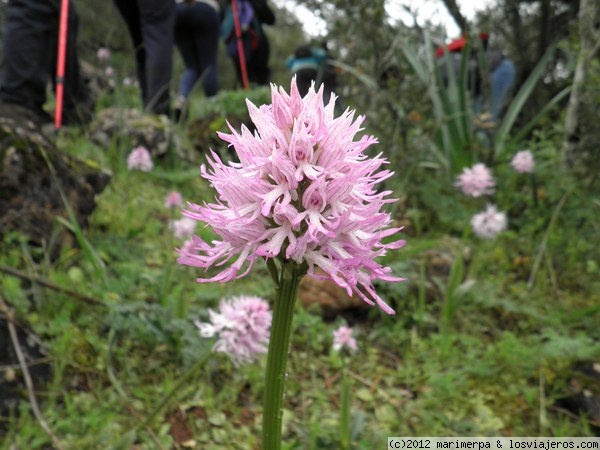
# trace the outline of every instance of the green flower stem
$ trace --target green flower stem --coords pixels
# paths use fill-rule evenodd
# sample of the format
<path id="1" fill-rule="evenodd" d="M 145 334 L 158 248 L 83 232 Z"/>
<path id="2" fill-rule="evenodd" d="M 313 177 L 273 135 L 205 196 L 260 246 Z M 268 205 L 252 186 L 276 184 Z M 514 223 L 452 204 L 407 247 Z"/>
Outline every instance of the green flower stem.
<path id="1" fill-rule="evenodd" d="M 345 361 L 342 368 L 342 382 L 341 403 L 340 407 L 341 411 L 340 424 L 341 446 L 341 450 L 349 450 L 350 446 L 350 386 Z"/>
<path id="2" fill-rule="evenodd" d="M 277 297 L 273 310 L 273 315 L 268 352 L 265 382 L 265 389 L 263 411 L 263 435 L 262 450 L 280 450 L 281 444 L 283 405 L 283 399 L 287 362 L 294 310 L 300 282 L 302 274 L 299 266 L 293 262 L 283 265 L 281 270 Z"/>
<path id="3" fill-rule="evenodd" d="M 532 193 L 533 201 L 533 205 L 536 209 L 538 206 L 538 195 L 537 188 L 536 177 L 534 173 L 532 173 L 531 176 Z"/>

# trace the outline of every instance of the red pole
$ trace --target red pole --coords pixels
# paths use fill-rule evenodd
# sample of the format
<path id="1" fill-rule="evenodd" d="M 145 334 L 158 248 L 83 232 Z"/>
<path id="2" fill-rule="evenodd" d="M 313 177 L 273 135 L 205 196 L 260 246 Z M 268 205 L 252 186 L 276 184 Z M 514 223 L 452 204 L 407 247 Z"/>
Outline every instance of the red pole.
<path id="1" fill-rule="evenodd" d="M 242 79 L 242 83 L 245 90 L 249 90 L 249 84 L 248 80 L 244 49 L 242 38 L 241 29 L 238 12 L 236 0 L 231 0 L 233 18 L 234 20 L 234 25 L 237 42 L 238 52 L 239 59 Z"/>
<path id="2" fill-rule="evenodd" d="M 61 0 L 61 4 L 59 28 L 58 53 L 57 61 L 56 82 L 56 98 L 55 119 L 54 123 L 56 129 L 60 129 L 62 125 L 63 102 L 64 96 L 64 85 L 66 56 L 67 38 L 68 16 L 69 0 Z"/>

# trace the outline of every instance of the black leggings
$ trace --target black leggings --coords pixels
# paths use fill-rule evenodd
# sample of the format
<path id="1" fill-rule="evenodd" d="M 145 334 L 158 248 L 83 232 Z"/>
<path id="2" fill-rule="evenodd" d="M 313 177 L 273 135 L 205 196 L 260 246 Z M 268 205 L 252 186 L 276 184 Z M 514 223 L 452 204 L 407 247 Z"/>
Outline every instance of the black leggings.
<path id="1" fill-rule="evenodd" d="M 3 62 L 0 74 L 0 102 L 18 104 L 32 110 L 39 115 L 44 115 L 42 107 L 46 101 L 46 90 L 48 82 L 55 83 L 60 11 L 61 0 L 10 0 L 6 8 L 6 17 L 3 41 Z M 71 2 L 69 12 L 64 91 L 64 102 L 65 112 L 74 109 L 77 104 L 85 104 L 90 102 L 89 93 L 81 77 L 77 51 L 78 16 Z"/>
<path id="2" fill-rule="evenodd" d="M 173 0 L 114 0 L 129 30 L 135 51 L 137 71 L 137 77 L 140 84 L 143 104 L 146 109 L 157 114 L 168 114 L 170 110 L 170 98 L 169 91 L 173 68 L 173 56 L 174 34 L 175 4 Z"/>

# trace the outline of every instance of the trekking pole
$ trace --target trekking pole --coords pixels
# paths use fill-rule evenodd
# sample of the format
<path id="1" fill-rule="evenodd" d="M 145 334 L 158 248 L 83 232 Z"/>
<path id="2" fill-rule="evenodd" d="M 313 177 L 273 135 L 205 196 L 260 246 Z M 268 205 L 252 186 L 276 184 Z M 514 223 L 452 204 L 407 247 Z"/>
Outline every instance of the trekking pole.
<path id="1" fill-rule="evenodd" d="M 249 90 L 249 86 L 246 63 L 245 58 L 244 47 L 242 39 L 241 27 L 240 25 L 237 4 L 236 0 L 231 0 L 232 12 L 237 43 L 238 53 L 240 65 L 240 69 L 242 78 L 242 84 L 245 90 Z"/>
<path id="2" fill-rule="evenodd" d="M 56 76 L 56 103 L 54 123 L 56 130 L 60 129 L 62 125 L 63 106 L 64 94 L 65 70 L 67 43 L 68 12 L 69 6 L 69 0 L 61 0 L 59 31 L 58 50 Z"/>

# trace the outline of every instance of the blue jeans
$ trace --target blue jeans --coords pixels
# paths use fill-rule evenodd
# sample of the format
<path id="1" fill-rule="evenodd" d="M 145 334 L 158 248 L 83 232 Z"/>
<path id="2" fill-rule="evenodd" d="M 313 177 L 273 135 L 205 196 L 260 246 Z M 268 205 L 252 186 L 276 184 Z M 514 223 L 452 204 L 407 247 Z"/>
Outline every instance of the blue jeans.
<path id="1" fill-rule="evenodd" d="M 491 117 L 494 122 L 498 122 L 507 95 L 514 83 L 516 74 L 514 63 L 509 59 L 505 58 L 490 75 L 490 106 L 489 110 Z M 484 99 L 480 93 L 473 101 L 473 114 L 479 115 L 485 107 Z"/>
<path id="2" fill-rule="evenodd" d="M 516 72 L 514 64 L 510 59 L 505 58 L 494 71 L 491 75 L 490 81 L 491 95 L 491 113 L 494 120 L 498 120 L 507 94 L 514 83 Z"/>
<path id="3" fill-rule="evenodd" d="M 179 94 L 184 97 L 188 97 L 197 81 L 201 78 L 205 96 L 210 97 L 216 95 L 218 91 L 217 61 L 219 38 L 219 16 L 217 11 L 206 3 L 197 2 L 192 4 L 181 3 L 176 5 L 175 41 L 185 65 L 185 69 L 179 84 Z"/>

